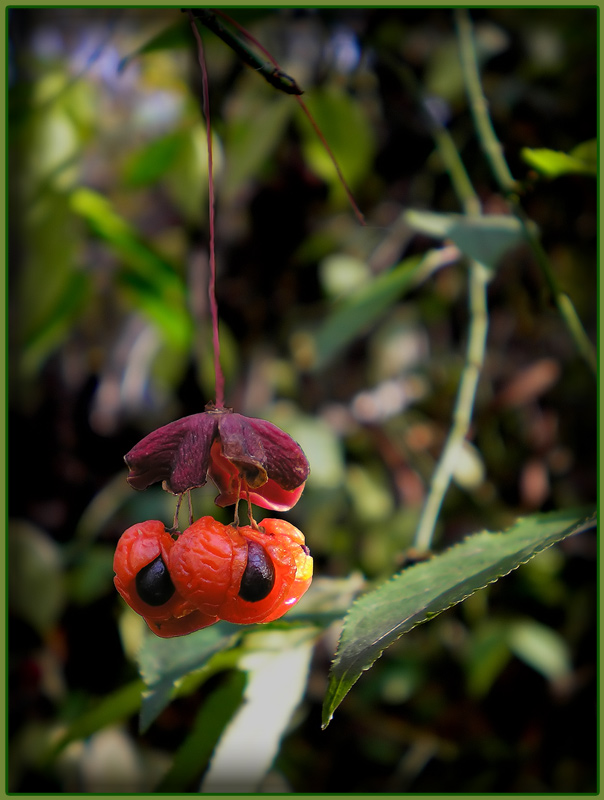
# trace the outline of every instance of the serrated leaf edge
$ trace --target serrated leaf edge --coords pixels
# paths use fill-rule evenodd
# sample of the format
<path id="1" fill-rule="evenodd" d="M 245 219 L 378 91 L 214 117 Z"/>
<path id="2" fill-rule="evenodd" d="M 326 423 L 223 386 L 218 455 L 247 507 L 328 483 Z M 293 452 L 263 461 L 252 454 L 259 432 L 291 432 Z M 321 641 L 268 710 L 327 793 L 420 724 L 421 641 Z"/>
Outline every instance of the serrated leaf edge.
<path id="1" fill-rule="evenodd" d="M 584 525 L 597 522 L 597 512 L 593 512 L 562 531 L 560 537 L 541 548 L 536 550 L 525 559 L 509 569 L 483 584 L 454 602 L 427 617 L 415 623 L 382 648 L 371 662 L 361 669 L 358 675 L 352 682 L 350 688 L 357 682 L 362 673 L 370 669 L 388 647 L 405 634 L 426 622 L 464 601 L 477 592 L 496 582 L 530 561 L 538 555 L 569 536 L 581 532 Z M 512 525 L 501 531 L 492 532 L 485 529 L 476 532 L 465 537 L 438 555 L 452 552 L 473 538 L 485 534 L 495 537 L 504 536 L 530 518 L 526 516 L 517 518 Z M 424 565 L 420 563 L 407 568 L 393 575 L 386 581 L 380 584 L 374 591 L 396 581 L 402 574 L 408 574 L 411 570 Z M 356 605 L 360 603 L 372 590 L 370 589 L 355 599 L 343 618 L 343 630 L 346 626 L 346 622 Z M 331 666 L 329 675 L 333 674 L 333 668 L 337 664 L 342 639 L 341 635 Z M 328 719 L 323 721 L 322 729 L 326 728 L 332 718 L 337 706 L 335 706 Z M 386 633 L 384 637 L 406 622 L 404 620 Z"/>

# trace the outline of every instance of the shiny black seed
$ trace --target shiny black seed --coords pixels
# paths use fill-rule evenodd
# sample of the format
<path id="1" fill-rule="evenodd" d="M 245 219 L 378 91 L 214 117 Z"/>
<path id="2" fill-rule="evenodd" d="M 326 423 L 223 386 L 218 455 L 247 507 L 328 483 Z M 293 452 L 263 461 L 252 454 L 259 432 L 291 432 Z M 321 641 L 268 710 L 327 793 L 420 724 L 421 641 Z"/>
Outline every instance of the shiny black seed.
<path id="1" fill-rule="evenodd" d="M 137 592 L 141 600 L 151 606 L 160 606 L 169 601 L 175 592 L 175 588 L 172 582 L 167 568 L 160 555 L 154 561 L 142 568 L 136 576 L 135 583 Z"/>
<path id="2" fill-rule="evenodd" d="M 275 582 L 275 572 L 273 564 L 265 549 L 254 541 L 248 541 L 248 562 L 242 578 L 239 590 L 239 596 L 246 601 L 255 602 L 262 600 L 270 594 Z"/>

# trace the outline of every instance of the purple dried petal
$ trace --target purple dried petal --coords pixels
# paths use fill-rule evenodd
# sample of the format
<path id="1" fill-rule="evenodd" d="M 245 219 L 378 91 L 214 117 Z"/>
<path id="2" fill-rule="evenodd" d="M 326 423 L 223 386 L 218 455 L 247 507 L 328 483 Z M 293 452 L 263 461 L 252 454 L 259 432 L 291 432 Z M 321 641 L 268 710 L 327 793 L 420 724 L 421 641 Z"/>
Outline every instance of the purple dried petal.
<path id="1" fill-rule="evenodd" d="M 304 483 L 309 473 L 309 464 L 301 448 L 287 433 L 268 421 L 234 413 L 218 417 L 218 425 L 222 454 L 240 469 L 249 488 L 259 488 L 270 478 L 282 488 L 288 491 L 292 491 Z"/>
<path id="2" fill-rule="evenodd" d="M 132 448 L 124 459 L 130 471 L 127 481 L 136 489 L 142 490 L 159 481 L 164 481 L 166 488 L 175 495 L 206 484 L 209 465 L 211 445 L 217 433 L 218 416 L 210 413 L 199 413 L 182 418 L 153 431 Z"/>

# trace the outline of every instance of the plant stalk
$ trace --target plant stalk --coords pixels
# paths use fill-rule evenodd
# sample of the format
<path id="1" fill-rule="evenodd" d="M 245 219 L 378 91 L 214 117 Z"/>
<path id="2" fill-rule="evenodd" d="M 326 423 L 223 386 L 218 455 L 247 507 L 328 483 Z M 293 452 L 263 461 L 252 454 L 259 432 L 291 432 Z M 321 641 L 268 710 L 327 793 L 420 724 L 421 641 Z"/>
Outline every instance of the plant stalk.
<path id="1" fill-rule="evenodd" d="M 484 362 L 488 329 L 487 288 L 492 272 L 478 261 L 470 260 L 469 265 L 469 317 L 468 340 L 465 360 L 453 413 L 452 424 L 438 463 L 432 477 L 429 490 L 415 535 L 414 548 L 421 552 L 430 550 L 440 510 L 454 474 L 455 468 L 470 427 L 478 383 Z M 458 198 L 467 216 L 476 217 L 481 215 L 481 204 L 451 136 L 444 126 L 432 115 L 426 105 L 426 109 L 431 125 L 432 135 Z"/>
<path id="2" fill-rule="evenodd" d="M 488 109 L 488 102 L 482 89 L 470 15 L 467 9 L 459 8 L 454 11 L 460 46 L 460 54 L 463 73 L 471 110 L 480 142 L 500 189 L 509 201 L 512 211 L 521 223 L 526 240 L 532 250 L 560 314 L 579 353 L 595 376 L 597 376 L 597 359 L 595 347 L 589 338 L 569 297 L 560 289 L 549 259 L 539 239 L 531 228 L 518 199 L 517 192 L 518 186 L 509 169 L 503 153 L 503 148 L 498 140 L 491 121 Z"/>
<path id="3" fill-rule="evenodd" d="M 224 408 L 224 378 L 220 363 L 219 321 L 216 294 L 215 223 L 215 198 L 213 174 L 213 155 L 211 122 L 210 117 L 208 76 L 204 53 L 203 44 L 192 13 L 189 10 L 188 15 L 190 24 L 197 43 L 198 58 L 202 74 L 202 99 L 203 111 L 206 121 L 208 164 L 209 218 L 209 260 L 210 274 L 208 291 L 212 322 L 215 380 L 216 408 Z"/>

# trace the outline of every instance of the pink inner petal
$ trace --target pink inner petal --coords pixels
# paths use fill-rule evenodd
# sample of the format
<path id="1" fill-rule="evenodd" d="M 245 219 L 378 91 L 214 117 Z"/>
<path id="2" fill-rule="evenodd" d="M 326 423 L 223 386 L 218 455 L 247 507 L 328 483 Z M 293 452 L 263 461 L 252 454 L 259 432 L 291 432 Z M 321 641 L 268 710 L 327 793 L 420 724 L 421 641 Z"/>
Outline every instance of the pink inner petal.
<path id="1" fill-rule="evenodd" d="M 251 502 L 260 507 L 277 511 L 285 511 L 291 509 L 297 502 L 304 488 L 304 483 L 290 491 L 281 488 L 274 480 L 270 479 L 260 487 L 251 490 L 242 479 L 236 466 L 222 455 L 219 441 L 214 443 L 211 450 L 211 458 L 209 472 L 209 476 L 220 492 L 215 501 L 218 506 L 223 507 L 236 503 L 238 499 L 246 499 L 249 490 L 249 497 Z"/>

